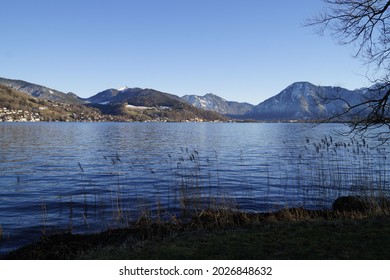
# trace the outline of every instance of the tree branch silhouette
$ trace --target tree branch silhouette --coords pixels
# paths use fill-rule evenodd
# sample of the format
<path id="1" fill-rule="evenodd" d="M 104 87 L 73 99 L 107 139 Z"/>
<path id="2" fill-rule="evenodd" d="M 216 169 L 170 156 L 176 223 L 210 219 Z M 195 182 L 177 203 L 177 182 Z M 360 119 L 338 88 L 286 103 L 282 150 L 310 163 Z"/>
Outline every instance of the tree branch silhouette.
<path id="1" fill-rule="evenodd" d="M 331 98 L 344 102 L 345 106 L 342 111 L 331 117 L 332 120 L 342 120 L 349 121 L 352 133 L 366 134 L 370 128 L 387 128 L 386 132 L 382 131 L 373 134 L 382 138 L 382 141 L 387 141 L 390 137 L 390 78 L 390 1 L 378 0 L 324 0 L 327 6 L 319 15 L 306 21 L 305 25 L 315 27 L 318 33 L 323 34 L 329 33 L 332 38 L 340 45 L 353 45 L 355 48 L 354 56 L 363 60 L 368 67 L 374 67 L 376 73 L 380 73 L 380 78 L 369 79 L 375 85 L 368 89 L 364 100 L 357 104 L 351 104 L 347 99 L 340 97 Z"/>

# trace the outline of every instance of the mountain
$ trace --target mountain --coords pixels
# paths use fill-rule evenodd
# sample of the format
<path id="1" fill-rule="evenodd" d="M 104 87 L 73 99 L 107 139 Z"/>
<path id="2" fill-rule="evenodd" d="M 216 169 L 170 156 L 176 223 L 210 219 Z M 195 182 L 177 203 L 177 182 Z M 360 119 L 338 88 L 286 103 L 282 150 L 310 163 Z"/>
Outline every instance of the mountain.
<path id="1" fill-rule="evenodd" d="M 107 104 L 112 103 L 110 104 L 127 103 L 136 106 L 158 107 L 161 106 L 172 107 L 184 103 L 178 96 L 171 94 L 162 92 L 152 89 L 130 88 L 123 87 L 123 90 L 108 89 L 97 94 L 85 100 L 91 103 Z"/>
<path id="2" fill-rule="evenodd" d="M 41 99 L 39 98 L 33 97 L 23 92 L 17 91 L 9 87 L 0 84 L 0 122 L 3 121 L 92 121 L 103 120 L 100 111 L 92 108 L 89 108 L 81 104 L 72 104 Z"/>
<path id="3" fill-rule="evenodd" d="M 110 103 L 111 98 L 112 98 L 117 95 L 120 91 L 115 89 L 107 89 L 93 96 L 86 99 L 87 102 L 97 104 L 106 104 Z"/>
<path id="4" fill-rule="evenodd" d="M 22 92 L 30 96 L 38 98 L 45 100 L 49 100 L 59 102 L 74 104 L 82 104 L 83 100 L 73 93 L 65 93 L 52 89 L 39 85 L 20 80 L 15 80 L 0 78 L 0 84 L 11 88 L 17 91 Z"/>
<path id="5" fill-rule="evenodd" d="M 183 100 L 195 107 L 203 109 L 217 112 L 221 114 L 228 115 L 243 115 L 252 109 L 254 105 L 247 103 L 241 103 L 233 101 L 228 101 L 214 94 L 209 93 L 203 96 L 193 95 L 186 95 L 182 97 Z"/>
<path id="6" fill-rule="evenodd" d="M 326 119 L 337 115 L 343 112 L 348 108 L 347 104 L 353 105 L 359 103 L 365 99 L 368 92 L 368 89 L 360 89 L 352 91 L 341 87 L 320 86 L 316 86 L 308 82 L 297 82 L 292 84 L 278 94 L 270 98 L 259 104 L 243 116 L 243 118 L 259 120 L 273 121 L 294 120 L 302 121 L 311 120 Z"/>
<path id="7" fill-rule="evenodd" d="M 161 92 L 153 89 L 131 88 L 123 87 L 119 89 L 108 89 L 86 99 L 90 106 L 97 108 L 105 114 L 121 115 L 126 116 L 132 120 L 142 121 L 153 120 L 181 121 L 186 120 L 204 120 L 208 121 L 221 120 L 226 120 L 226 118 L 215 112 L 211 112 L 197 108 L 187 103 L 177 96 L 172 94 Z"/>
<path id="8" fill-rule="evenodd" d="M 241 119 L 267 121 L 306 121 L 331 118 L 345 111 L 348 106 L 358 104 L 371 98 L 377 99 L 385 93 L 372 90 L 381 85 L 376 85 L 369 89 L 348 90 L 340 87 L 316 86 L 308 82 L 297 82 L 292 84 L 278 94 L 255 106 L 250 104 L 228 101 L 213 94 L 207 94 L 203 96 L 187 95 L 182 97 L 152 89 L 132 88 L 122 87 L 118 89 L 108 89 L 84 100 L 73 93 L 65 93 L 39 85 L 23 81 L 0 78 L 0 84 L 2 91 L 0 107 L 15 110 L 21 110 L 46 115 L 41 119 L 56 120 L 78 120 L 147 121 L 185 121 L 189 120 L 200 121 L 228 120 L 222 114 L 232 118 Z M 352 113 L 358 112 L 364 115 L 368 112 L 365 108 L 357 107 Z M 50 109 L 43 113 L 42 107 Z"/>

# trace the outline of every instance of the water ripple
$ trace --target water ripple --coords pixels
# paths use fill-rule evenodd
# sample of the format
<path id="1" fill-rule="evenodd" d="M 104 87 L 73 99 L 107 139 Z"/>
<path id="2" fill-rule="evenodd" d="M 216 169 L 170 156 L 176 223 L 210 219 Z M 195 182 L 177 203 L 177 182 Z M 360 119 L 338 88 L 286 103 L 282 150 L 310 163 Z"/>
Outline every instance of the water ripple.
<path id="1" fill-rule="evenodd" d="M 230 206 L 249 211 L 270 211 L 285 207 L 328 208 L 336 197 L 343 194 L 387 194 L 390 180 L 389 160 L 386 156 L 389 147 L 383 146 L 379 149 L 371 149 L 367 145 L 375 147 L 375 143 L 364 142 L 334 135 L 330 138 L 331 132 L 342 125 L 331 124 L 309 128 L 302 124 L 245 124 L 125 123 L 40 123 L 20 124 L 0 124 L 0 223 L 5 237 L 0 244 L 0 254 L 39 237 L 44 232 L 67 229 L 77 232 L 84 232 L 100 230 L 136 219 L 140 212 L 145 210 L 158 212 L 162 208 L 170 213 L 180 215 L 183 206 L 191 208 L 198 204 L 210 208 L 210 203 L 229 202 Z"/>

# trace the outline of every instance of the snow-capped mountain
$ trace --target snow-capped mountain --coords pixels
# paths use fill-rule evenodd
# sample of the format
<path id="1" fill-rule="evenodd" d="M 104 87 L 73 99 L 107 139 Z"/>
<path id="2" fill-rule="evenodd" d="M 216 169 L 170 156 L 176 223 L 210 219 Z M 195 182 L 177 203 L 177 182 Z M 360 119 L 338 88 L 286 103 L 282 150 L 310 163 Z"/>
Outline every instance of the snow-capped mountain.
<path id="1" fill-rule="evenodd" d="M 17 91 L 22 92 L 33 97 L 39 98 L 41 99 L 74 104 L 79 104 L 83 103 L 83 100 L 73 93 L 64 93 L 57 90 L 48 88 L 40 85 L 35 84 L 20 80 L 15 80 L 0 78 L 0 84 L 4 85 L 13 89 Z"/>
<path id="2" fill-rule="evenodd" d="M 260 120 L 305 120 L 324 119 L 333 117 L 345 111 L 351 105 L 357 104 L 361 102 L 365 99 L 367 93 L 367 89 L 350 90 L 340 87 L 320 86 L 316 86 L 308 82 L 297 82 L 292 84 L 278 94 L 268 99 L 254 107 L 251 111 L 244 115 L 245 118 Z"/>
<path id="3" fill-rule="evenodd" d="M 118 91 L 122 91 L 128 89 L 128 87 L 127 86 L 123 86 L 117 89 Z"/>
<path id="4" fill-rule="evenodd" d="M 182 97 L 183 100 L 195 107 L 207 110 L 215 111 L 221 114 L 230 115 L 242 115 L 246 113 L 252 109 L 254 105 L 247 103 L 241 103 L 232 101 L 228 101 L 214 94 L 209 93 L 203 96 L 193 95 L 186 95 Z"/>

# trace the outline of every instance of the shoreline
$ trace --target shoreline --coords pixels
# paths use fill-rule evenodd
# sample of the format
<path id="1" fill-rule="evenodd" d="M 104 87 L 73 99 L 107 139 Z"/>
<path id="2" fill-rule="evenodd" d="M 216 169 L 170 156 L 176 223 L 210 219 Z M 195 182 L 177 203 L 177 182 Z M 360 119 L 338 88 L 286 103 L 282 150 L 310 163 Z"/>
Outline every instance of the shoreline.
<path id="1" fill-rule="evenodd" d="M 244 212 L 225 210 L 205 210 L 194 216 L 189 222 L 183 223 L 177 221 L 163 222 L 141 217 L 137 222 L 126 228 L 111 229 L 103 232 L 88 234 L 74 234 L 67 232 L 60 234 L 44 236 L 38 241 L 10 252 L 3 257 L 9 260 L 57 260 L 90 259 L 191 259 L 254 259 L 258 258 L 279 259 L 390 259 L 390 250 L 377 249 L 390 247 L 382 243 L 390 238 L 390 216 L 387 208 L 374 211 L 359 211 L 309 210 L 301 208 L 291 208 L 268 213 L 253 214 Z M 211 253 L 208 248 L 219 248 Z M 225 257 L 221 252 L 228 252 Z M 300 243 L 307 244 L 301 247 Z M 257 251 L 250 248 L 259 248 Z M 338 252 L 341 247 L 344 251 Z M 335 243 L 333 247 L 328 244 Z M 364 237 L 370 237 L 367 241 Z M 284 251 L 275 254 L 279 250 Z"/>

